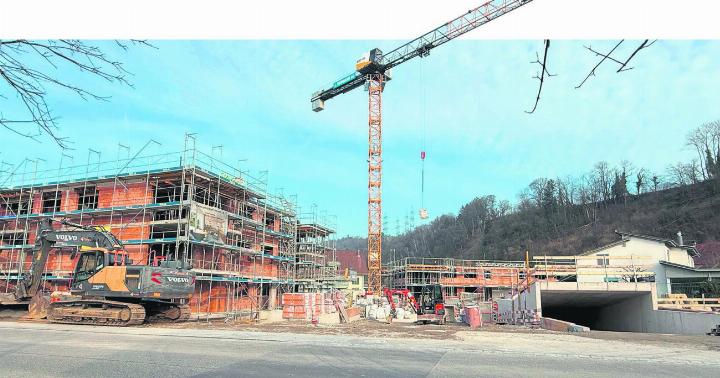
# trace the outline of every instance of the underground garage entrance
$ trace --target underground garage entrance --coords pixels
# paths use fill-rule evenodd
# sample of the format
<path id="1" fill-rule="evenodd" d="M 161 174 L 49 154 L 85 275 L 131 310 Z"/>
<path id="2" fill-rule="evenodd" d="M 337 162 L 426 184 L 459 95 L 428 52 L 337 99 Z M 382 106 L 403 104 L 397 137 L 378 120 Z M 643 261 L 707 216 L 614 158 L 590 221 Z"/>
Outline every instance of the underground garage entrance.
<path id="1" fill-rule="evenodd" d="M 584 289 L 575 283 L 555 283 L 554 287 L 540 288 L 542 316 L 565 321 L 588 327 L 594 330 L 617 331 L 641 331 L 643 319 L 647 313 L 653 311 L 653 294 L 652 289 L 643 285 L 639 287 L 634 284 L 625 285 L 616 283 L 610 284 L 592 285 L 595 287 Z"/>

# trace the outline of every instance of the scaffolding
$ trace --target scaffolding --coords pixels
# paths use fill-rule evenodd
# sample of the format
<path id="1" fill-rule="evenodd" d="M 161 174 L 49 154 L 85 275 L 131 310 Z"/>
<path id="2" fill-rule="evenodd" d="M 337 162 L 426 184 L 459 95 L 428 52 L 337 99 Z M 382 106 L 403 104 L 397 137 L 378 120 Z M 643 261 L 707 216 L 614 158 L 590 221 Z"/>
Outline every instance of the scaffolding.
<path id="1" fill-rule="evenodd" d="M 336 220 L 334 216 L 330 216 L 323 212 L 319 212 L 316 205 L 312 205 L 309 211 L 300 213 L 297 226 L 297 258 L 296 262 L 297 278 L 299 291 L 324 291 L 336 287 L 335 283 L 339 278 L 338 265 L 335 255 L 336 251 L 335 228 Z"/>
<path id="2" fill-rule="evenodd" d="M 631 255 L 627 256 L 546 256 L 540 255 L 524 261 L 466 260 L 450 258 L 426 258 L 408 257 L 390 262 L 383 267 L 383 278 L 387 287 L 396 288 L 406 288 L 416 293 L 420 292 L 425 285 L 441 284 L 446 298 L 475 296 L 478 301 L 485 301 L 501 296 L 512 295 L 523 291 L 536 282 L 542 283 L 558 281 L 569 282 L 591 282 L 600 283 L 623 282 L 637 283 L 644 282 L 654 282 L 656 273 L 652 270 L 653 260 L 650 256 Z"/>
<path id="3" fill-rule="evenodd" d="M 39 220 L 48 217 L 65 218 L 81 224 L 105 226 L 121 240 L 134 263 L 156 265 L 165 260 L 184 260 L 192 265 L 197 277 L 196 291 L 189 303 L 197 318 L 222 316 L 235 319 L 257 319 L 259 310 L 281 308 L 279 301 L 282 293 L 297 290 L 298 206 L 296 197 L 268 193 L 267 172 L 254 176 L 222 161 L 214 148 L 210 155 L 196 149 L 195 135 L 186 133 L 184 150 L 177 152 L 157 154 L 152 152 L 159 143 L 150 140 L 131 157 L 128 146 L 119 145 L 116 160 L 102 160 L 101 152 L 89 150 L 85 164 L 68 164 L 72 157 L 62 154 L 58 168 L 39 169 L 41 161 L 26 159 L 17 165 L 0 164 L 0 292 L 10 293 L 32 262 L 32 250 Z M 70 250 L 57 249 L 52 252 L 44 276 L 46 290 L 66 290 L 74 264 Z"/>
<path id="4" fill-rule="evenodd" d="M 476 297 L 480 301 L 484 301 L 511 293 L 526 281 L 529 272 L 524 261 L 513 261 L 467 260 L 448 258 L 406 257 L 401 259 L 390 262 L 383 267 L 383 278 L 385 287 L 400 289 L 408 289 L 416 294 L 420 293 L 425 286 L 439 284 L 443 286 L 443 294 L 447 298 L 470 296 Z"/>

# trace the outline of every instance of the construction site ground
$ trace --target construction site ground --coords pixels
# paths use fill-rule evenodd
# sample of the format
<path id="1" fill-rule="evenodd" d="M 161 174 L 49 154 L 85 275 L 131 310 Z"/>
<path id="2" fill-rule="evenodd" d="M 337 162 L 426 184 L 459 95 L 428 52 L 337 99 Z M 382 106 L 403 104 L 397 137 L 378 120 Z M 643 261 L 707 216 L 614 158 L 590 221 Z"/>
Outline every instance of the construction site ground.
<path id="1" fill-rule="evenodd" d="M 244 325 L 219 322 L 199 322 L 180 324 L 158 324 L 135 327 L 98 327 L 12 321 L 0 321 L 0 363 L 4 376 L 170 376 L 174 377 L 259 375 L 272 376 L 372 376 L 395 377 L 418 376 L 671 376 L 716 377 L 720 375 L 720 352 L 715 338 L 603 333 L 571 334 L 496 325 L 473 331 L 458 325 L 423 325 L 391 324 L 362 320 L 349 324 L 316 327 L 298 323 Z"/>
<path id="2" fill-rule="evenodd" d="M 644 345 L 669 346 L 720 352 L 720 337 L 671 335 L 662 334 L 597 331 L 578 333 L 558 332 L 524 326 L 485 324 L 482 328 L 470 329 L 467 325 L 449 323 L 445 325 L 404 323 L 396 322 L 389 324 L 378 321 L 363 319 L 349 323 L 328 325 L 314 325 L 304 321 L 285 321 L 260 324 L 219 320 L 200 320 L 182 323 L 161 323 L 145 324 L 141 327 L 187 329 L 220 330 L 231 330 L 251 332 L 286 333 L 357 336 L 379 338 L 405 338 L 468 341 L 497 338 L 501 333 L 503 338 L 514 338 L 518 340 L 530 340 L 537 338 L 548 340 L 552 339 L 581 338 L 632 343 Z"/>
<path id="3" fill-rule="evenodd" d="M 181 323 L 159 322 L 142 324 L 139 328 L 159 328 L 209 330 L 230 330 L 248 332 L 359 336 L 374 338 L 403 338 L 489 342 L 500 336 L 505 340 L 531 341 L 537 339 L 582 342 L 583 339 L 629 343 L 650 346 L 682 348 L 720 352 L 720 337 L 621 332 L 595 331 L 576 333 L 558 332 L 524 326 L 485 324 L 480 328 L 474 330 L 463 324 L 449 323 L 442 326 L 434 324 L 422 324 L 395 322 L 388 324 L 384 322 L 364 319 L 344 324 L 322 324 L 314 325 L 306 321 L 282 321 L 267 323 L 259 323 L 234 320 L 201 319 Z M 17 322 L 25 312 L 21 310 L 9 311 L 0 311 L 0 322 Z M 32 323 L 42 324 L 46 321 L 37 321 Z"/>

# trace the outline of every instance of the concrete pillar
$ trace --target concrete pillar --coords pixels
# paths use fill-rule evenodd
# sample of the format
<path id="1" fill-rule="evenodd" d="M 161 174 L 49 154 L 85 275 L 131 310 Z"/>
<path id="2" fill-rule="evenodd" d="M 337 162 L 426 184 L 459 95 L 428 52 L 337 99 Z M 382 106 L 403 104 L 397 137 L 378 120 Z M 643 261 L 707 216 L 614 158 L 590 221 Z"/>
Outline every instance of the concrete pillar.
<path id="1" fill-rule="evenodd" d="M 269 290 L 268 299 L 268 305 L 269 309 L 275 309 L 277 305 L 277 300 L 278 286 L 275 284 L 270 286 Z"/>

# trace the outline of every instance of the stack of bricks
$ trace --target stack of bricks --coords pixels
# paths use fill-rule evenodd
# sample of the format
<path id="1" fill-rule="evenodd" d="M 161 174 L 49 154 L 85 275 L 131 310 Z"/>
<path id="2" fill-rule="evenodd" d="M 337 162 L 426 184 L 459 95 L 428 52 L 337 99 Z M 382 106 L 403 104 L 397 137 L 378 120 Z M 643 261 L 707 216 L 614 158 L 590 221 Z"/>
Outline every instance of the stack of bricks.
<path id="1" fill-rule="evenodd" d="M 285 293 L 282 298 L 283 306 L 283 319 L 294 319 L 311 320 L 316 319 L 322 314 L 335 312 L 335 308 L 331 299 L 327 298 L 322 294 L 316 293 Z"/>

